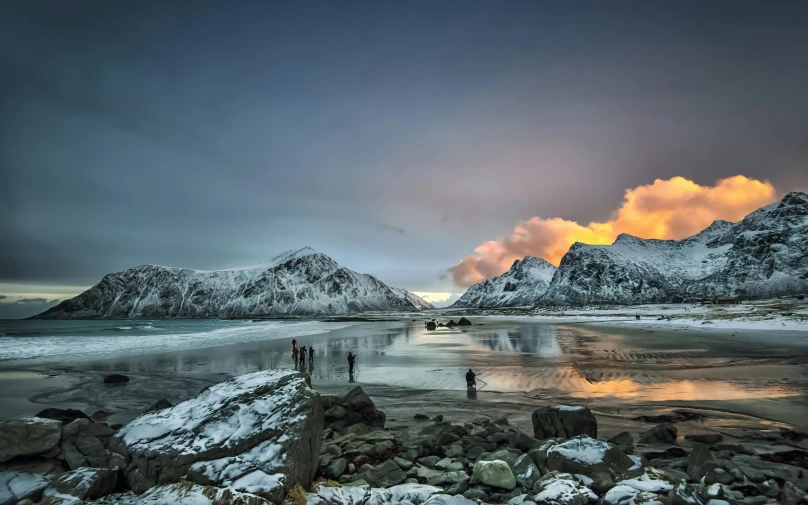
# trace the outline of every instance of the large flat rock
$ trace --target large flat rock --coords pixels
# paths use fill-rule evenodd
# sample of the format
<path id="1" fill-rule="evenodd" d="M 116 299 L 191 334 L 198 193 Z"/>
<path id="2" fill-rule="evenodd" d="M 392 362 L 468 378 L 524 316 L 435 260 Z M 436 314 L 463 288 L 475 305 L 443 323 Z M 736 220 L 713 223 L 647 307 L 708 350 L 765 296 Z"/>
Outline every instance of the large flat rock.
<path id="1" fill-rule="evenodd" d="M 208 486 L 225 486 L 237 491 L 260 496 L 279 504 L 291 488 L 298 483 L 308 489 L 316 471 L 323 428 L 323 410 L 319 395 L 311 390 L 308 375 L 288 370 L 267 370 L 237 377 L 213 386 L 191 399 L 170 408 L 142 415 L 120 430 L 110 441 L 110 449 L 124 456 L 127 462 L 124 474 L 129 487 L 137 493 L 142 493 L 157 485 L 178 482 L 183 477 L 198 484 Z"/>

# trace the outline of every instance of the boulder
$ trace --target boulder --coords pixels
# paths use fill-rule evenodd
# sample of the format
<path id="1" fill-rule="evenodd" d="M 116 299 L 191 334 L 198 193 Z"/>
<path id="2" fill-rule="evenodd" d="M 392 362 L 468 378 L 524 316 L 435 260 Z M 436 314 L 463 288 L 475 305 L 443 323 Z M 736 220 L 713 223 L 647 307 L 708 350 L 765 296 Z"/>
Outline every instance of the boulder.
<path id="1" fill-rule="evenodd" d="M 688 461 L 687 472 L 693 482 L 699 482 L 703 476 L 711 470 L 716 467 L 715 461 L 713 456 L 707 448 L 701 445 L 697 445 L 691 453 Z"/>
<path id="2" fill-rule="evenodd" d="M 308 375 L 288 370 L 266 370 L 237 377 L 212 386 L 195 397 L 170 408 L 141 415 L 116 433 L 110 441 L 110 449 L 126 458 L 128 464 L 124 471 L 128 486 L 139 494 L 158 484 L 177 482 L 183 477 L 196 484 L 228 487 L 235 491 L 258 495 L 280 505 L 289 490 L 296 484 L 309 487 L 315 475 L 323 429 L 323 412 L 320 396 L 311 390 Z"/>
<path id="3" fill-rule="evenodd" d="M 389 487 L 403 483 L 407 476 L 405 472 L 392 460 L 388 460 L 375 467 L 365 472 L 362 476 L 370 485 L 378 487 Z"/>
<path id="4" fill-rule="evenodd" d="M 163 398 L 158 400 L 149 407 L 145 412 L 150 412 L 162 410 L 168 408 L 175 406 L 168 400 Z"/>
<path id="5" fill-rule="evenodd" d="M 517 449 L 522 452 L 525 453 L 529 451 L 534 447 L 535 447 L 541 444 L 537 439 L 526 434 L 520 431 L 509 434 L 508 441 L 510 446 Z"/>
<path id="6" fill-rule="evenodd" d="M 36 417 L 51 419 L 60 421 L 63 424 L 67 424 L 77 419 L 90 419 L 90 417 L 80 410 L 74 409 L 49 408 L 43 410 L 36 414 Z"/>
<path id="7" fill-rule="evenodd" d="M 510 451 L 503 449 L 487 454 L 480 457 L 478 461 L 491 461 L 498 460 L 506 462 L 511 469 L 515 468 L 516 463 L 520 456 L 520 455 Z"/>
<path id="8" fill-rule="evenodd" d="M 343 458 L 337 458 L 329 463 L 323 472 L 326 478 L 334 480 L 338 479 L 345 471 L 347 467 L 347 460 Z"/>
<path id="9" fill-rule="evenodd" d="M 329 397 L 326 403 L 327 407 L 324 415 L 326 426 L 336 431 L 344 431 L 351 426 L 362 424 L 372 427 L 383 428 L 386 420 L 385 414 L 377 409 L 370 398 L 358 385 L 343 397 Z"/>
<path id="10" fill-rule="evenodd" d="M 674 487 L 675 481 L 668 476 L 665 472 L 652 468 L 647 468 L 643 474 L 637 477 L 621 481 L 617 484 L 622 485 L 629 486 L 640 491 L 644 491 L 654 493 L 667 495 Z"/>
<path id="11" fill-rule="evenodd" d="M 624 485 L 617 485 L 609 490 L 601 499 L 602 505 L 660 505 L 664 503 L 665 498 L 653 493 L 638 490 L 632 487 Z"/>
<path id="12" fill-rule="evenodd" d="M 485 485 L 510 491 L 516 487 L 516 481 L 510 466 L 504 461 L 497 460 L 493 461 L 478 461 L 474 466 L 473 474 L 474 482 L 479 482 Z"/>
<path id="13" fill-rule="evenodd" d="M 40 473 L 10 470 L 0 471 L 0 503 L 6 505 L 6 504 L 15 503 L 28 499 L 38 502 L 42 492 L 49 484 L 50 478 Z"/>
<path id="14" fill-rule="evenodd" d="M 55 420 L 37 417 L 10 418 L 0 423 L 0 464 L 16 457 L 37 455 L 46 453 L 52 450 L 60 441 L 62 422 Z"/>
<path id="15" fill-rule="evenodd" d="M 142 495 L 138 496 L 130 492 L 109 496 L 98 502 L 106 505 L 211 505 L 270 505 L 268 501 L 256 495 L 236 491 L 230 488 L 219 488 L 199 485 L 185 481 L 168 485 L 163 485 L 152 488 Z"/>
<path id="16" fill-rule="evenodd" d="M 547 451 L 553 446 L 559 443 L 556 439 L 549 439 L 540 443 L 540 445 L 532 449 L 527 453 L 542 473 L 547 473 L 547 468 L 546 464 L 547 458 Z"/>
<path id="17" fill-rule="evenodd" d="M 432 331 L 436 330 L 437 328 L 437 326 L 435 322 L 430 321 L 426 323 L 426 329 Z"/>
<path id="18" fill-rule="evenodd" d="M 539 505 L 584 505 L 597 499 L 597 495 L 591 490 L 585 486 L 574 480 L 570 479 L 551 477 L 537 482 L 533 489 L 535 496 L 531 499 Z"/>
<path id="19" fill-rule="evenodd" d="M 120 374 L 112 374 L 105 377 L 103 382 L 106 384 L 117 384 L 126 383 L 130 380 L 128 376 Z"/>
<path id="20" fill-rule="evenodd" d="M 446 327 L 450 327 L 449 328 L 458 326 L 458 323 L 453 320 L 450 320 L 447 324 L 446 322 Z"/>
<path id="21" fill-rule="evenodd" d="M 516 461 L 512 468 L 518 485 L 527 489 L 532 489 L 536 481 L 541 477 L 541 473 L 532 460 L 527 454 L 522 454 Z"/>
<path id="22" fill-rule="evenodd" d="M 119 478 L 120 472 L 116 470 L 86 467 L 64 473 L 55 478 L 43 493 L 44 497 L 56 497 L 60 495 L 68 495 L 81 500 L 90 500 L 99 498 L 115 492 L 119 486 Z"/>
<path id="23" fill-rule="evenodd" d="M 606 442 L 581 435 L 549 448 L 547 452 L 547 470 L 566 473 L 583 475 L 593 480 L 591 487 L 595 492 L 604 492 L 614 485 L 614 475 L 628 475 L 629 470 L 634 470 L 638 473 L 642 473 L 642 466 L 637 464 L 617 447 Z"/>
<path id="24" fill-rule="evenodd" d="M 570 438 L 580 435 L 587 435 L 591 437 L 597 437 L 597 420 L 587 407 L 579 406 L 573 406 L 560 405 L 552 407 L 543 407 L 533 411 L 532 420 L 535 438 L 541 440 L 549 438 Z"/>
<path id="25" fill-rule="evenodd" d="M 676 442 L 678 434 L 678 429 L 674 424 L 664 423 L 655 426 L 649 430 L 640 435 L 640 441 L 646 443 L 660 443 L 671 444 Z"/>
<path id="26" fill-rule="evenodd" d="M 619 447 L 627 454 L 633 454 L 634 446 L 634 442 L 633 437 L 630 432 L 624 431 L 613 437 L 608 440 L 608 442 Z"/>
<path id="27" fill-rule="evenodd" d="M 465 317 L 461 317 L 458 322 L 457 324 L 460 326 L 471 326 L 472 324 L 472 322 Z"/>

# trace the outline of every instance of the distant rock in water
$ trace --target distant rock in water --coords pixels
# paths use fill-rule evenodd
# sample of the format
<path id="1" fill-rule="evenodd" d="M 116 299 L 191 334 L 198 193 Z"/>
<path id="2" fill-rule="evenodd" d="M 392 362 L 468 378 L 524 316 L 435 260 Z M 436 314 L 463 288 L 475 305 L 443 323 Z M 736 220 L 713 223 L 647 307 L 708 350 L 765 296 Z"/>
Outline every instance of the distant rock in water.
<path id="1" fill-rule="evenodd" d="M 460 326 L 468 326 L 472 325 L 471 321 L 464 317 L 461 317 L 457 324 Z"/>
<path id="2" fill-rule="evenodd" d="M 429 330 L 436 330 L 437 328 L 436 322 L 430 321 L 426 323 L 426 329 Z"/>
<path id="3" fill-rule="evenodd" d="M 107 275 L 96 285 L 83 293 L 59 304 L 35 317 L 49 319 L 72 318 L 215 318 L 261 316 L 352 314 L 369 311 L 417 311 L 434 308 L 428 302 L 405 290 L 388 286 L 371 275 L 357 273 L 341 266 L 329 257 L 310 248 L 304 248 L 282 254 L 263 264 L 252 267 L 213 271 L 206 271 L 149 265 L 137 267 Z"/>
<path id="4" fill-rule="evenodd" d="M 557 268 L 541 258 L 528 256 L 521 260 L 516 260 L 508 271 L 500 276 L 485 280 L 470 287 L 451 307 L 456 308 L 487 308 L 525 306 L 533 306 L 546 291 Z"/>
<path id="5" fill-rule="evenodd" d="M 63 424 L 67 424 L 77 419 L 90 419 L 89 416 L 80 410 L 75 409 L 47 408 L 37 413 L 35 417 L 57 420 Z"/>
<path id="6" fill-rule="evenodd" d="M 561 261 L 558 269 L 540 302 L 545 304 L 614 302 L 631 304 L 703 299 L 718 297 L 760 298 L 808 292 L 808 193 L 791 192 L 781 200 L 753 212 L 737 223 L 716 221 L 703 231 L 683 240 L 642 239 L 626 234 L 619 235 L 612 246 L 575 243 Z"/>
<path id="7" fill-rule="evenodd" d="M 112 374 L 104 378 L 104 383 L 109 384 L 113 384 L 126 383 L 130 380 L 128 376 L 120 374 Z"/>

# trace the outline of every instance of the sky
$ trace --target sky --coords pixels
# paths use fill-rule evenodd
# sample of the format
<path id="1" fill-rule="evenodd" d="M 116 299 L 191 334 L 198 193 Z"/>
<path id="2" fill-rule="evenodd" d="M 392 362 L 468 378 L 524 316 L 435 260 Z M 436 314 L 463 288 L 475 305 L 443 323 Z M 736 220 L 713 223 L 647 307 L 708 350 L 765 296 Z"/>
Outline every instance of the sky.
<path id="1" fill-rule="evenodd" d="M 104 274 L 147 263 L 212 270 L 260 263 L 284 251 L 310 245 L 349 268 L 437 300 L 462 293 L 470 282 L 501 273 L 513 257 L 567 247 L 570 237 L 593 233 L 607 243 L 619 232 L 637 231 L 618 216 L 636 193 L 649 200 L 696 210 L 704 218 L 727 219 L 792 190 L 808 190 L 808 9 L 803 2 L 687 1 L 546 2 L 542 1 L 275 2 L 77 1 L 3 2 L 0 9 L 0 298 L 0 317 L 24 317 L 95 284 Z M 680 227 L 672 217 L 656 236 L 675 237 L 702 222 Z M 567 222 L 563 238 L 545 239 L 547 223 Z M 721 191 L 742 175 L 740 204 Z M 685 200 L 666 198 L 687 185 Z M 511 247 L 514 240 L 533 245 Z"/>

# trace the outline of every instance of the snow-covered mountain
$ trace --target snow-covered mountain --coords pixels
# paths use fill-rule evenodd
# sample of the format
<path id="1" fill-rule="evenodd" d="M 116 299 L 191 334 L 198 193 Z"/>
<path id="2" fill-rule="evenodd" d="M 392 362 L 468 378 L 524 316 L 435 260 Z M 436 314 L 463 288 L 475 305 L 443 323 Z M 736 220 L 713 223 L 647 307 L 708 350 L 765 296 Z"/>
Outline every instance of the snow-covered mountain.
<path id="1" fill-rule="evenodd" d="M 516 260 L 508 271 L 500 276 L 480 282 L 470 287 L 451 307 L 456 308 L 474 308 L 523 306 L 535 304 L 546 291 L 556 270 L 555 266 L 540 258 L 528 256 L 521 260 Z"/>
<path id="2" fill-rule="evenodd" d="M 345 314 L 369 311 L 420 311 L 427 302 L 404 290 L 389 287 L 371 275 L 360 274 L 341 266 L 327 256 L 307 247 L 282 254 L 265 263 L 251 267 L 225 270 L 209 271 L 146 265 L 107 275 L 95 286 L 75 297 L 61 303 L 36 317 L 45 318 L 218 318 L 222 317 Z"/>
<path id="3" fill-rule="evenodd" d="M 401 288 L 390 287 L 390 289 L 398 296 L 403 299 L 409 302 L 413 305 L 419 310 L 431 310 L 436 308 L 433 305 L 422 298 L 418 296 L 413 293 Z"/>
<path id="4" fill-rule="evenodd" d="M 661 302 L 679 298 L 694 299 L 722 296 L 752 298 L 808 292 L 808 197 L 805 193 L 793 192 L 776 202 L 751 213 L 738 223 L 717 221 L 697 235 L 681 240 L 647 240 L 623 234 L 610 246 L 575 243 L 561 261 L 558 269 L 540 303 L 597 303 L 601 302 L 634 303 Z"/>

